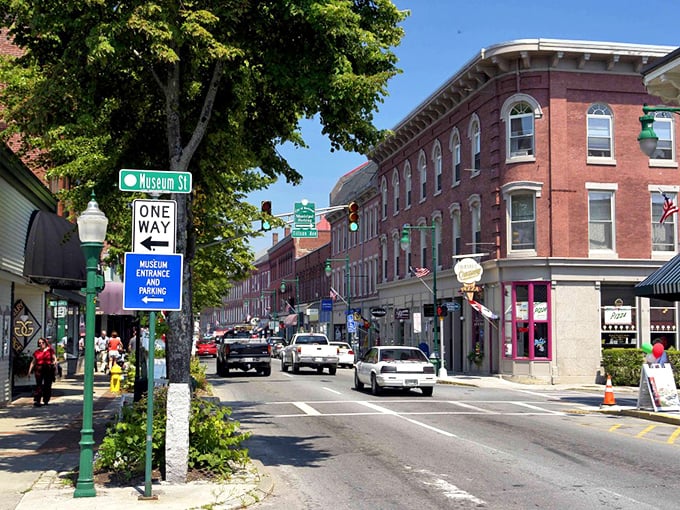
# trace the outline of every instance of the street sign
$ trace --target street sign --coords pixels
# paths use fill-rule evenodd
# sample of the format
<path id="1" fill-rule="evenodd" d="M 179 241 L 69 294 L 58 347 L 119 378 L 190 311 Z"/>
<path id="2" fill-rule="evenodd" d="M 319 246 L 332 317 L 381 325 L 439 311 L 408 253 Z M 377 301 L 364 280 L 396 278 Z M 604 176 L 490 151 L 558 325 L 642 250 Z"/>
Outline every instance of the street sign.
<path id="1" fill-rule="evenodd" d="M 192 189 L 192 174 L 189 172 L 180 172 L 149 170 L 121 169 L 119 173 L 119 191 L 156 193 L 190 193 Z"/>
<path id="2" fill-rule="evenodd" d="M 371 307 L 370 310 L 371 315 L 375 318 L 385 317 L 387 312 L 384 308 L 380 307 Z"/>
<path id="3" fill-rule="evenodd" d="M 182 294 L 183 254 L 146 254 L 125 252 L 124 268 L 123 310 L 160 310 L 177 311 L 181 310 Z"/>
<path id="4" fill-rule="evenodd" d="M 294 204 L 294 223 L 292 233 L 292 238 L 314 238 L 318 237 L 318 231 L 316 228 L 315 216 L 316 218 L 315 208 L 315 204 L 307 201 L 307 199 Z"/>
<path id="5" fill-rule="evenodd" d="M 448 310 L 448 311 L 452 312 L 459 311 L 461 307 L 459 303 L 457 302 L 445 302 L 444 304 Z"/>
<path id="6" fill-rule="evenodd" d="M 176 201 L 170 200 L 133 200 L 132 231 L 132 251 L 136 253 L 175 253 L 176 229 Z"/>
<path id="7" fill-rule="evenodd" d="M 356 331 L 356 323 L 354 320 L 352 315 L 347 315 L 346 317 L 347 331 L 349 333 L 355 333 Z"/>

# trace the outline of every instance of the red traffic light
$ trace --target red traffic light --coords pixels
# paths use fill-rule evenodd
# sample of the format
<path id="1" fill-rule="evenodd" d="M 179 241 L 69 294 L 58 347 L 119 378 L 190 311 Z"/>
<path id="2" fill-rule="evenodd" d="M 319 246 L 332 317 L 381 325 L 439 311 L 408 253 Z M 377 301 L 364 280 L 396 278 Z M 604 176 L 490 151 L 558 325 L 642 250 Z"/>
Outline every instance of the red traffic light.
<path id="1" fill-rule="evenodd" d="M 272 207 L 272 205 L 271 201 L 262 201 L 261 204 L 261 211 L 262 213 L 271 215 Z"/>
<path id="2" fill-rule="evenodd" d="M 448 310 L 446 306 L 438 306 L 436 311 L 438 317 L 446 317 Z"/>

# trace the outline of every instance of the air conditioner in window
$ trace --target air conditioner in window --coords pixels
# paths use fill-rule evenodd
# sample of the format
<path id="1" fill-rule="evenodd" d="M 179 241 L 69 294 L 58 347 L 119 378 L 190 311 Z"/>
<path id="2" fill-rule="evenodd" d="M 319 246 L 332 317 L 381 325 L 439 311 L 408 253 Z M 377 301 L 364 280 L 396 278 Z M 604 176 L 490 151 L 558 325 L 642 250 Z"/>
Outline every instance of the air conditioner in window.
<path id="1" fill-rule="evenodd" d="M 526 156 L 530 155 L 530 151 L 528 150 L 516 150 L 518 151 L 513 151 L 512 156 L 513 157 Z"/>

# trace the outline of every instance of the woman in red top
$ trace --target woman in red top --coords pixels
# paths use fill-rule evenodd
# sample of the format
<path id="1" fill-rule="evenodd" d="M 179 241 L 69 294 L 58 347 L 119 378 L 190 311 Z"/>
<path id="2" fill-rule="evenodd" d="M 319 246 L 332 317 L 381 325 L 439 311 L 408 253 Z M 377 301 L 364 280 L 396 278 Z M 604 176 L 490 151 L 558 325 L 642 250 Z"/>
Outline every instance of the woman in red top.
<path id="1" fill-rule="evenodd" d="M 35 370 L 36 385 L 37 385 L 34 395 L 34 406 L 41 407 L 41 397 L 46 406 L 51 398 L 51 389 L 53 380 L 56 361 L 56 355 L 54 350 L 44 338 L 39 338 L 38 343 L 38 347 L 34 353 L 28 372 L 29 376 Z"/>

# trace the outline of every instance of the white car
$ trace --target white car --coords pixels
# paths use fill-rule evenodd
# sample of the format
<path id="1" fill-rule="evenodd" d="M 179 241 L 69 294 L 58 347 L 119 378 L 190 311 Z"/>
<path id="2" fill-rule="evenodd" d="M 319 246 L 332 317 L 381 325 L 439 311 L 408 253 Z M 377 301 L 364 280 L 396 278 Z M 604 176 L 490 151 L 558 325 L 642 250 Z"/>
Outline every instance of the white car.
<path id="1" fill-rule="evenodd" d="M 424 396 L 431 396 L 436 382 L 435 369 L 426 356 L 419 348 L 408 346 L 377 346 L 372 348 L 355 364 L 354 388 L 361 391 L 365 385 L 370 385 L 373 395 L 379 395 L 383 388 L 408 389 L 419 388 Z"/>
<path id="2" fill-rule="evenodd" d="M 349 344 L 345 342 L 331 342 L 331 345 L 338 347 L 338 354 L 339 358 L 338 365 L 340 367 L 345 366 L 349 368 L 354 367 L 354 352 Z"/>

